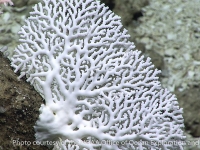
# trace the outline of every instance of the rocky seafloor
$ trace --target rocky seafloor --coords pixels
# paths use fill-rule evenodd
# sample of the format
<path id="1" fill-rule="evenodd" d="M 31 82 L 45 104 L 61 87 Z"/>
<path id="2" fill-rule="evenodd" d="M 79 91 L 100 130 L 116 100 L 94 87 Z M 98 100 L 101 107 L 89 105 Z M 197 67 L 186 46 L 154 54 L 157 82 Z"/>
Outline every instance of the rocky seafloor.
<path id="1" fill-rule="evenodd" d="M 122 17 L 122 21 L 124 25 L 128 30 L 132 41 L 135 42 L 137 49 L 141 50 L 145 56 L 151 57 L 156 68 L 163 70 L 160 79 L 163 86 L 166 87 L 176 94 L 178 100 L 180 105 L 184 110 L 185 130 L 188 144 L 186 145 L 185 150 L 200 150 L 200 40 L 200 21 L 200 10 L 198 6 L 200 6 L 200 2 L 196 0 L 187 1 L 183 0 L 102 0 L 107 6 L 117 14 Z M 4 13 L 0 17 L 0 46 L 2 52 L 0 56 L 0 122 L 0 149 L 48 149 L 45 147 L 38 147 L 37 145 L 16 146 L 13 142 L 19 139 L 20 140 L 35 141 L 33 127 L 39 114 L 39 107 L 43 101 L 39 94 L 25 81 L 25 79 L 18 80 L 11 67 L 7 57 L 12 56 L 12 52 L 18 43 L 18 37 L 17 33 L 25 20 L 29 15 L 32 6 L 39 1 L 37 0 L 14 0 L 14 6 L 4 7 L 2 9 Z M 7 46 L 8 50 L 4 47 Z"/>

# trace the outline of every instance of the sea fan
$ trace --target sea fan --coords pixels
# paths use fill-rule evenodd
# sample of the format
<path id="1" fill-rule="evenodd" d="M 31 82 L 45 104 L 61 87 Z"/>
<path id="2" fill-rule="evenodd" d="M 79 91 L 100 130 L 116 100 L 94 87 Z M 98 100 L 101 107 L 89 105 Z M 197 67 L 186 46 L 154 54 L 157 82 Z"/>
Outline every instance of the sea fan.
<path id="1" fill-rule="evenodd" d="M 36 139 L 40 141 L 62 139 L 65 143 L 66 148 L 69 147 L 76 149 L 137 149 L 182 149 L 181 143 L 175 144 L 162 143 L 172 141 L 182 141 L 183 136 L 181 128 L 183 127 L 182 109 L 179 108 L 176 98 L 167 90 L 162 88 L 157 76 L 160 72 L 152 64 L 149 58 L 145 59 L 141 52 L 134 49 L 134 44 L 129 41 L 129 36 L 127 30 L 123 29 L 120 18 L 98 1 L 90 0 L 44 0 L 43 3 L 36 4 L 33 12 L 19 32 L 21 44 L 15 50 L 11 65 L 15 68 L 15 72 L 21 70 L 21 77 L 26 75 L 28 80 L 43 97 L 47 103 L 40 108 L 41 113 L 35 127 L 36 133 Z"/>

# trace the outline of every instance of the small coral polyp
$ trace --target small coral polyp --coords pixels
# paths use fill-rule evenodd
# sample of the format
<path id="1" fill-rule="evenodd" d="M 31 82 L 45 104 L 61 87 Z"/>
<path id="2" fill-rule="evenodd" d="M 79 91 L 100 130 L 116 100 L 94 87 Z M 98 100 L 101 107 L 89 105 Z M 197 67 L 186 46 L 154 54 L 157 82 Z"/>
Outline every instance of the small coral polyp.
<path id="1" fill-rule="evenodd" d="M 26 75 L 27 79 L 43 97 L 46 103 L 41 106 L 39 118 L 35 125 L 36 139 L 40 141 L 60 139 L 66 143 L 59 145 L 64 149 L 116 149 L 138 149 L 143 150 L 151 148 L 156 149 L 181 149 L 182 145 L 159 144 L 155 146 L 150 143 L 152 141 L 156 142 L 165 141 L 182 141 L 184 138 L 182 129 L 183 125 L 182 109 L 178 107 L 178 103 L 174 95 L 167 90 L 162 88 L 158 79 L 159 70 L 155 69 L 149 58 L 145 59 L 141 52 L 134 49 L 134 44 L 129 41 L 129 37 L 127 30 L 123 29 L 120 18 L 98 1 L 90 0 L 43 0 L 43 2 L 35 5 L 32 12 L 19 33 L 21 42 L 15 50 L 12 59 L 12 65 L 17 73 L 19 69 L 21 73 L 20 77 Z M 130 140 L 135 141 L 145 141 L 150 144 L 135 144 L 134 142 L 123 144 L 107 144 L 95 143 L 77 142 L 80 140 L 116 141 L 121 142 Z M 68 141 L 74 141 L 73 144 Z"/>

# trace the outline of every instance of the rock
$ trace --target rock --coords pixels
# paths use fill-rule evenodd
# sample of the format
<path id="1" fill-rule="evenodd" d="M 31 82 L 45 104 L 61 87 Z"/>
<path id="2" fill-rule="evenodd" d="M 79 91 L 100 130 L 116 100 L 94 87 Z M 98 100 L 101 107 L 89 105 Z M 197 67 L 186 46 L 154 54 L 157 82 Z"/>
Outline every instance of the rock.
<path id="1" fill-rule="evenodd" d="M 131 27 L 133 20 L 137 20 L 141 15 L 142 17 L 141 8 L 147 5 L 148 4 L 148 0 L 129 0 L 125 1 L 119 0 L 102 0 L 100 1 L 106 4 L 106 5 L 118 15 L 121 17 L 122 17 L 122 24 L 126 27 L 130 25 Z"/>
<path id="2" fill-rule="evenodd" d="M 164 68 L 164 64 L 163 57 L 159 54 L 156 52 L 152 50 L 150 51 L 146 51 L 146 55 L 148 55 L 151 59 L 151 60 L 155 67 L 156 68 L 160 70 L 163 70 Z"/>
<path id="3" fill-rule="evenodd" d="M 200 91 L 200 87 L 192 87 L 189 89 L 185 90 L 181 92 L 178 91 L 178 89 L 175 93 L 180 104 L 180 107 L 182 107 L 184 111 L 183 117 L 184 117 L 185 126 L 185 130 L 189 132 L 193 137 L 200 137 Z"/>
<path id="4" fill-rule="evenodd" d="M 38 145 L 33 145 L 33 143 L 35 140 L 35 135 L 34 137 L 35 132 L 33 127 L 39 115 L 39 109 L 43 101 L 40 95 L 34 90 L 32 86 L 23 79 L 19 80 L 17 79 L 18 75 L 15 74 L 10 66 L 10 61 L 3 57 L 2 53 L 0 53 L 0 110 L 0 130 L 1 128 L 0 137 L 0 148 L 6 150 L 6 149 L 19 150 L 17 149 L 24 150 L 28 150 L 26 149 L 33 150 L 38 149 L 43 150 L 47 150 L 47 147 L 42 146 Z M 14 144 L 14 141 L 25 142 L 23 141 L 28 141 L 31 145 L 26 145 L 20 146 L 18 142 Z"/>
<path id="5" fill-rule="evenodd" d="M 27 5 L 27 1 L 29 0 L 16 0 L 18 1 L 13 1 L 14 5 L 14 7 L 22 7 Z"/>
<path id="6" fill-rule="evenodd" d="M 29 0 L 28 3 L 28 5 L 33 5 L 39 2 L 41 2 L 41 0 Z"/>

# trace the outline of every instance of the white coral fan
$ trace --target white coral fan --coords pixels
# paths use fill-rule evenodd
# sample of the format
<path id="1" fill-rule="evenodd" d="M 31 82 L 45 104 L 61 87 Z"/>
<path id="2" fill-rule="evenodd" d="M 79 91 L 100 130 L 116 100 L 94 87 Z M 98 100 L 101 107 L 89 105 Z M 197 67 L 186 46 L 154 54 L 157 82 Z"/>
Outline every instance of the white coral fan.
<path id="1" fill-rule="evenodd" d="M 164 57 L 166 68 L 168 74 L 162 74 L 166 77 L 162 81 L 162 85 L 173 91 L 176 89 L 183 90 L 188 88 L 192 85 L 199 85 L 200 83 L 200 25 L 200 10 L 199 12 L 200 0 L 161 0 L 163 1 L 155 0 L 150 0 L 150 4 L 143 9 L 143 14 L 144 16 L 140 18 L 141 23 L 139 27 L 135 29 L 136 41 L 144 43 L 146 46 L 147 50 L 153 50 L 157 52 Z"/>
<path id="2" fill-rule="evenodd" d="M 98 1 L 88 0 L 44 0 L 43 3 L 36 4 L 33 12 L 19 32 L 21 44 L 15 50 L 11 65 L 15 68 L 15 72 L 21 70 L 21 77 L 26 75 L 29 81 L 44 98 L 47 103 L 40 108 L 41 113 L 35 127 L 37 140 L 56 140 L 61 139 L 62 143 L 56 146 L 65 149 L 115 149 L 139 149 L 144 150 L 149 148 L 158 149 L 182 149 L 182 145 L 180 141 L 184 138 L 182 130 L 183 124 L 182 112 L 175 97 L 165 89 L 161 88 L 157 75 L 160 71 L 154 70 L 150 58 L 144 59 L 140 52 L 134 49 L 134 44 L 128 41 L 129 36 L 126 30 L 122 28 L 120 18 L 113 13 L 106 7 Z M 165 143 L 157 144 L 163 142 L 176 141 L 180 142 L 174 144 Z"/>

